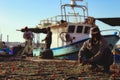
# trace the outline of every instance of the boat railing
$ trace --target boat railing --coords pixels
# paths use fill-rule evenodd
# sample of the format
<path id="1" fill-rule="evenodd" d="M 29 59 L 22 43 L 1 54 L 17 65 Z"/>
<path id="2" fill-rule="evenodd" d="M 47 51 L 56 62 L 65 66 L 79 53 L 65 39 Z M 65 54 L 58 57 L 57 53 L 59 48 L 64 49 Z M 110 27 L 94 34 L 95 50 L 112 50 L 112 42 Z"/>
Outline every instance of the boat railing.
<path id="1" fill-rule="evenodd" d="M 77 14 L 75 18 L 74 15 L 56 15 L 58 16 L 51 17 L 40 21 L 40 24 L 44 27 L 51 25 L 53 25 L 57 24 L 62 20 L 63 20 L 70 23 L 80 23 L 84 22 L 87 17 L 88 19 L 88 16 L 78 15 Z M 76 18 L 78 19 L 73 19 Z M 76 22 L 76 20 L 77 20 L 77 21 Z"/>

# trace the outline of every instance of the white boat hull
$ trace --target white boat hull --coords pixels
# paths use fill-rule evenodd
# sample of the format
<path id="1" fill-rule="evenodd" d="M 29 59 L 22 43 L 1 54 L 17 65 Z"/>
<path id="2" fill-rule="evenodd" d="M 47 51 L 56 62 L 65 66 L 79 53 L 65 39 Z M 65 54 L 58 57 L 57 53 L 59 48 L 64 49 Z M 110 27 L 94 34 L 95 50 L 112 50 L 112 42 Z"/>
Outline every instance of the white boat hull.
<path id="1" fill-rule="evenodd" d="M 78 59 L 78 54 L 79 50 L 81 47 L 84 41 L 85 43 L 86 39 L 87 41 L 88 39 L 89 38 L 85 39 L 79 41 L 66 46 L 64 46 L 50 49 L 53 51 L 54 58 L 55 57 L 62 59 L 76 60 Z M 110 45 L 112 45 L 113 48 L 114 46 L 117 42 L 119 39 L 119 37 L 115 35 L 107 35 L 105 36 L 104 36 L 107 41 L 108 41 Z M 37 55 L 36 56 L 40 55 L 40 49 L 37 49 L 33 51 L 33 55 Z"/>

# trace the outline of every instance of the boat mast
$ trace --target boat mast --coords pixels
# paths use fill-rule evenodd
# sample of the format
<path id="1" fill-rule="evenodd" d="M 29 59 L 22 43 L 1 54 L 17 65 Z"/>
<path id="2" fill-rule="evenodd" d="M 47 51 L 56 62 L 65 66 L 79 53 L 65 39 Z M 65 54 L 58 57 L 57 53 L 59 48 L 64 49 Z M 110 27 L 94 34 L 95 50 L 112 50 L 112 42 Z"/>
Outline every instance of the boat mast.
<path id="1" fill-rule="evenodd" d="M 60 6 L 61 11 L 62 20 L 63 20 L 63 16 L 62 9 Z M 60 0 L 60 5 L 61 7 L 62 5 L 62 0 Z"/>

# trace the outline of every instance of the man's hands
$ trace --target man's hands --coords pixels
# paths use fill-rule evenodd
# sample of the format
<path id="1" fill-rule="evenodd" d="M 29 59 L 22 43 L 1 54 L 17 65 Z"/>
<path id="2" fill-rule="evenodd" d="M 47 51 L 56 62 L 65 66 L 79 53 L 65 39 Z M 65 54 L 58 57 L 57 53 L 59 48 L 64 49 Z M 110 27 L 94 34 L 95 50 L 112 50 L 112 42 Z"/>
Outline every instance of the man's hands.
<path id="1" fill-rule="evenodd" d="M 83 62 L 82 60 L 82 65 L 84 65 L 89 64 L 89 60 L 84 60 Z"/>
<path id="2" fill-rule="evenodd" d="M 43 38 L 42 42 L 45 41 Z"/>
<path id="3" fill-rule="evenodd" d="M 89 64 L 90 62 L 89 58 L 88 60 L 82 60 L 82 58 L 79 58 L 78 60 L 78 64 L 81 63 L 83 65 Z"/>
<path id="4" fill-rule="evenodd" d="M 82 63 L 82 58 L 80 56 L 78 59 L 78 64 L 81 63 Z"/>

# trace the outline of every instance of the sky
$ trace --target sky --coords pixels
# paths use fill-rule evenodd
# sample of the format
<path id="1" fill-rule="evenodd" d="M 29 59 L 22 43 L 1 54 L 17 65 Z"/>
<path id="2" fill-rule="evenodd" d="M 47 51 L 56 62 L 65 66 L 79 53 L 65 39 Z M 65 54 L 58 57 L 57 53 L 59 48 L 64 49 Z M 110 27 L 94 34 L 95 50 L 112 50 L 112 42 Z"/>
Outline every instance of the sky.
<path id="1" fill-rule="evenodd" d="M 60 0 L 0 0 L 0 34 L 4 34 L 1 36 L 3 37 L 3 41 L 7 41 L 7 35 L 9 35 L 9 41 L 12 42 L 24 42 L 23 35 L 23 33 L 19 31 L 15 31 L 18 29 L 24 28 L 25 26 L 32 27 L 36 27 L 39 23 L 40 25 L 40 20 L 42 20 L 53 16 L 60 15 Z M 119 6 L 120 0 L 84 0 L 84 2 L 77 2 L 77 4 L 86 3 L 87 1 L 88 5 L 89 16 L 92 16 L 97 18 L 106 17 L 120 17 L 120 4 Z M 101 30 L 103 29 L 112 28 L 107 25 L 103 25 L 102 23 L 98 23 L 100 24 L 100 28 Z M 66 4 L 70 3 L 70 0 L 61 0 L 62 4 Z M 120 30 L 120 27 L 116 26 L 116 29 Z M 109 27 L 106 27 L 107 26 Z"/>

